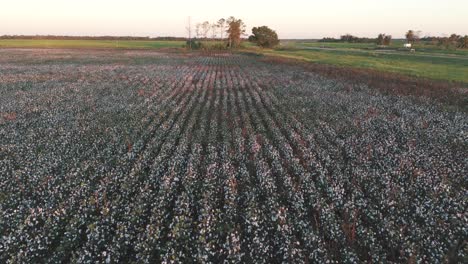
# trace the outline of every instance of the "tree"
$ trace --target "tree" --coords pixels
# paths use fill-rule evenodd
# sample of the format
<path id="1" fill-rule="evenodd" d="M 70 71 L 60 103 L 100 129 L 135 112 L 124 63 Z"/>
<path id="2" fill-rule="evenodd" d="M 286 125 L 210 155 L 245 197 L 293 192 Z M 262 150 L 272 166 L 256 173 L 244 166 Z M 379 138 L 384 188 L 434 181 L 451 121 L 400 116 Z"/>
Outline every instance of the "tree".
<path id="1" fill-rule="evenodd" d="M 450 46 L 452 46 L 457 47 L 460 39 L 462 38 L 462 36 L 455 34 L 451 34 L 451 35 L 448 39 L 448 40 L 450 44 Z"/>
<path id="2" fill-rule="evenodd" d="M 222 39 L 224 38 L 224 34 L 226 29 L 226 20 L 223 18 L 222 18 L 218 20 L 217 25 L 218 28 L 220 32 L 220 38 Z"/>
<path id="3" fill-rule="evenodd" d="M 405 35 L 406 39 L 408 43 L 412 43 L 414 39 L 414 34 L 413 30 L 409 30 Z"/>
<path id="4" fill-rule="evenodd" d="M 192 38 L 192 30 L 191 17 L 188 17 L 187 25 L 186 30 L 188 34 L 188 45 L 191 50 L 192 47 L 192 40 L 191 42 Z"/>
<path id="5" fill-rule="evenodd" d="M 465 37 L 460 37 L 458 44 L 458 47 L 461 48 L 466 48 L 464 49 L 468 48 L 468 35 L 463 36 Z"/>
<path id="6" fill-rule="evenodd" d="M 408 31 L 405 35 L 406 38 L 408 43 L 415 44 L 413 43 L 419 39 L 419 32 L 416 32 L 412 30 L 408 30 Z"/>
<path id="7" fill-rule="evenodd" d="M 211 38 L 214 39 L 215 39 L 217 35 L 217 31 L 218 27 L 217 23 L 214 23 L 210 25 L 211 33 Z"/>
<path id="8" fill-rule="evenodd" d="M 202 32 L 201 28 L 202 24 L 201 23 L 197 23 L 196 26 L 196 37 L 199 38 L 202 36 Z"/>
<path id="9" fill-rule="evenodd" d="M 384 45 L 384 42 L 385 34 L 379 34 L 376 41 L 377 43 L 377 45 Z"/>
<path id="10" fill-rule="evenodd" d="M 241 36 L 246 34 L 245 33 L 245 25 L 241 19 L 235 19 L 237 18 L 231 16 L 227 21 L 228 28 L 227 30 L 228 36 L 228 40 L 229 40 L 228 44 L 230 48 L 234 48 L 239 46 L 241 41 Z"/>
<path id="11" fill-rule="evenodd" d="M 210 30 L 211 26 L 211 24 L 207 21 L 206 21 L 201 24 L 202 35 L 204 38 L 208 38 L 208 34 Z"/>
<path id="12" fill-rule="evenodd" d="M 279 44 L 279 41 L 277 33 L 273 30 L 269 28 L 266 26 L 263 26 L 259 27 L 255 27 L 251 30 L 253 35 L 249 37 L 249 41 L 255 42 L 258 46 L 266 48 L 270 48 L 275 46 Z"/>
<path id="13" fill-rule="evenodd" d="M 392 36 L 390 35 L 385 35 L 383 42 L 383 45 L 388 46 L 391 44 Z"/>

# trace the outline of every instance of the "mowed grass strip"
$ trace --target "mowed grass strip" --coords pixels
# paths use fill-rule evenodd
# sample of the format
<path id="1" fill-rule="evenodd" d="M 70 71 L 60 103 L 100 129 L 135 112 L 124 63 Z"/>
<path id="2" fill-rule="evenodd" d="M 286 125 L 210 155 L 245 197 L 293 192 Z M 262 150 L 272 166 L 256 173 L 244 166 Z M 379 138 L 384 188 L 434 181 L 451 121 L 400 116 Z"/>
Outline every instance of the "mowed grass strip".
<path id="1" fill-rule="evenodd" d="M 109 40 L 34 40 L 12 39 L 0 40 L 0 48 L 110 48 L 133 49 L 148 49 L 171 48 L 181 48 L 185 43 L 184 41 L 147 41 L 127 40 L 123 41 Z"/>

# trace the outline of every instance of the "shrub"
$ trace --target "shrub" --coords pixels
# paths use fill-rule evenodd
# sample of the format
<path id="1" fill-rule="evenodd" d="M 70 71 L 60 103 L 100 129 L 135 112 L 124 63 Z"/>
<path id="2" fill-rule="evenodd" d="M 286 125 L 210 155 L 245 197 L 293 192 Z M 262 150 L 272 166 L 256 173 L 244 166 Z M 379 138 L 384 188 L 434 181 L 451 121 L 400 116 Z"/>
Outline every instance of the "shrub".
<path id="1" fill-rule="evenodd" d="M 196 50 L 203 48 L 203 46 L 202 42 L 198 41 L 195 37 L 194 39 L 187 40 L 186 45 L 186 47 L 191 49 Z"/>

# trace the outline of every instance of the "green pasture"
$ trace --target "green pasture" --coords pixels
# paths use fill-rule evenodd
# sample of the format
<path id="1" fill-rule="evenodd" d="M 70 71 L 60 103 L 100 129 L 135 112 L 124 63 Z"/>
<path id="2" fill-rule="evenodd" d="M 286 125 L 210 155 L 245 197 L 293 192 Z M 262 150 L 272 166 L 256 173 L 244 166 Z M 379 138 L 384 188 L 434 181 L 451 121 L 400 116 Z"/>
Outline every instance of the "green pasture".
<path id="1" fill-rule="evenodd" d="M 403 41 L 396 42 L 386 50 L 377 49 L 376 45 L 372 43 L 332 43 L 283 41 L 282 46 L 276 49 L 256 49 L 255 52 L 267 55 L 278 56 L 302 60 L 310 62 L 350 67 L 369 69 L 397 73 L 419 77 L 440 80 L 461 82 L 468 83 L 468 50 L 445 50 L 436 46 L 432 46 L 423 44 L 416 45 L 416 52 L 414 53 L 401 49 L 395 48 L 403 45 Z"/>

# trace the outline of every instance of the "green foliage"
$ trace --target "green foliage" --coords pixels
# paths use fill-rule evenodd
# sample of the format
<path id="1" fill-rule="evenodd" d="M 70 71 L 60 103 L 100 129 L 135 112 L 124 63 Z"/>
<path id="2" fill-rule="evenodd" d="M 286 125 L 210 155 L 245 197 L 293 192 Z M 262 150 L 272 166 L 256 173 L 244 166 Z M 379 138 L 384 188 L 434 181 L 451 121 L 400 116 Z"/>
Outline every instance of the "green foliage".
<path id="1" fill-rule="evenodd" d="M 367 43 L 365 44 L 371 43 L 375 43 L 375 40 L 377 39 L 372 38 L 360 37 L 354 36 L 350 34 L 341 35 L 339 39 L 327 37 L 318 40 L 318 42 L 329 43 Z"/>
<path id="2" fill-rule="evenodd" d="M 199 50 L 199 49 L 203 48 L 203 46 L 202 42 L 198 41 L 195 37 L 194 39 L 187 40 L 186 45 L 187 48 L 194 50 Z"/>
<path id="3" fill-rule="evenodd" d="M 210 40 L 205 41 L 201 41 L 195 38 L 190 41 L 192 42 L 187 41 L 185 45 L 186 48 L 190 48 L 190 46 L 192 50 L 215 51 L 227 50 L 229 48 L 226 42 L 224 41 L 208 41 Z"/>
<path id="4" fill-rule="evenodd" d="M 271 48 L 279 44 L 279 41 L 277 33 L 273 30 L 269 28 L 266 26 L 262 26 L 260 27 L 254 27 L 252 30 L 252 34 L 254 34 L 249 37 L 249 41 L 256 43 L 261 47 L 267 48 Z"/>

